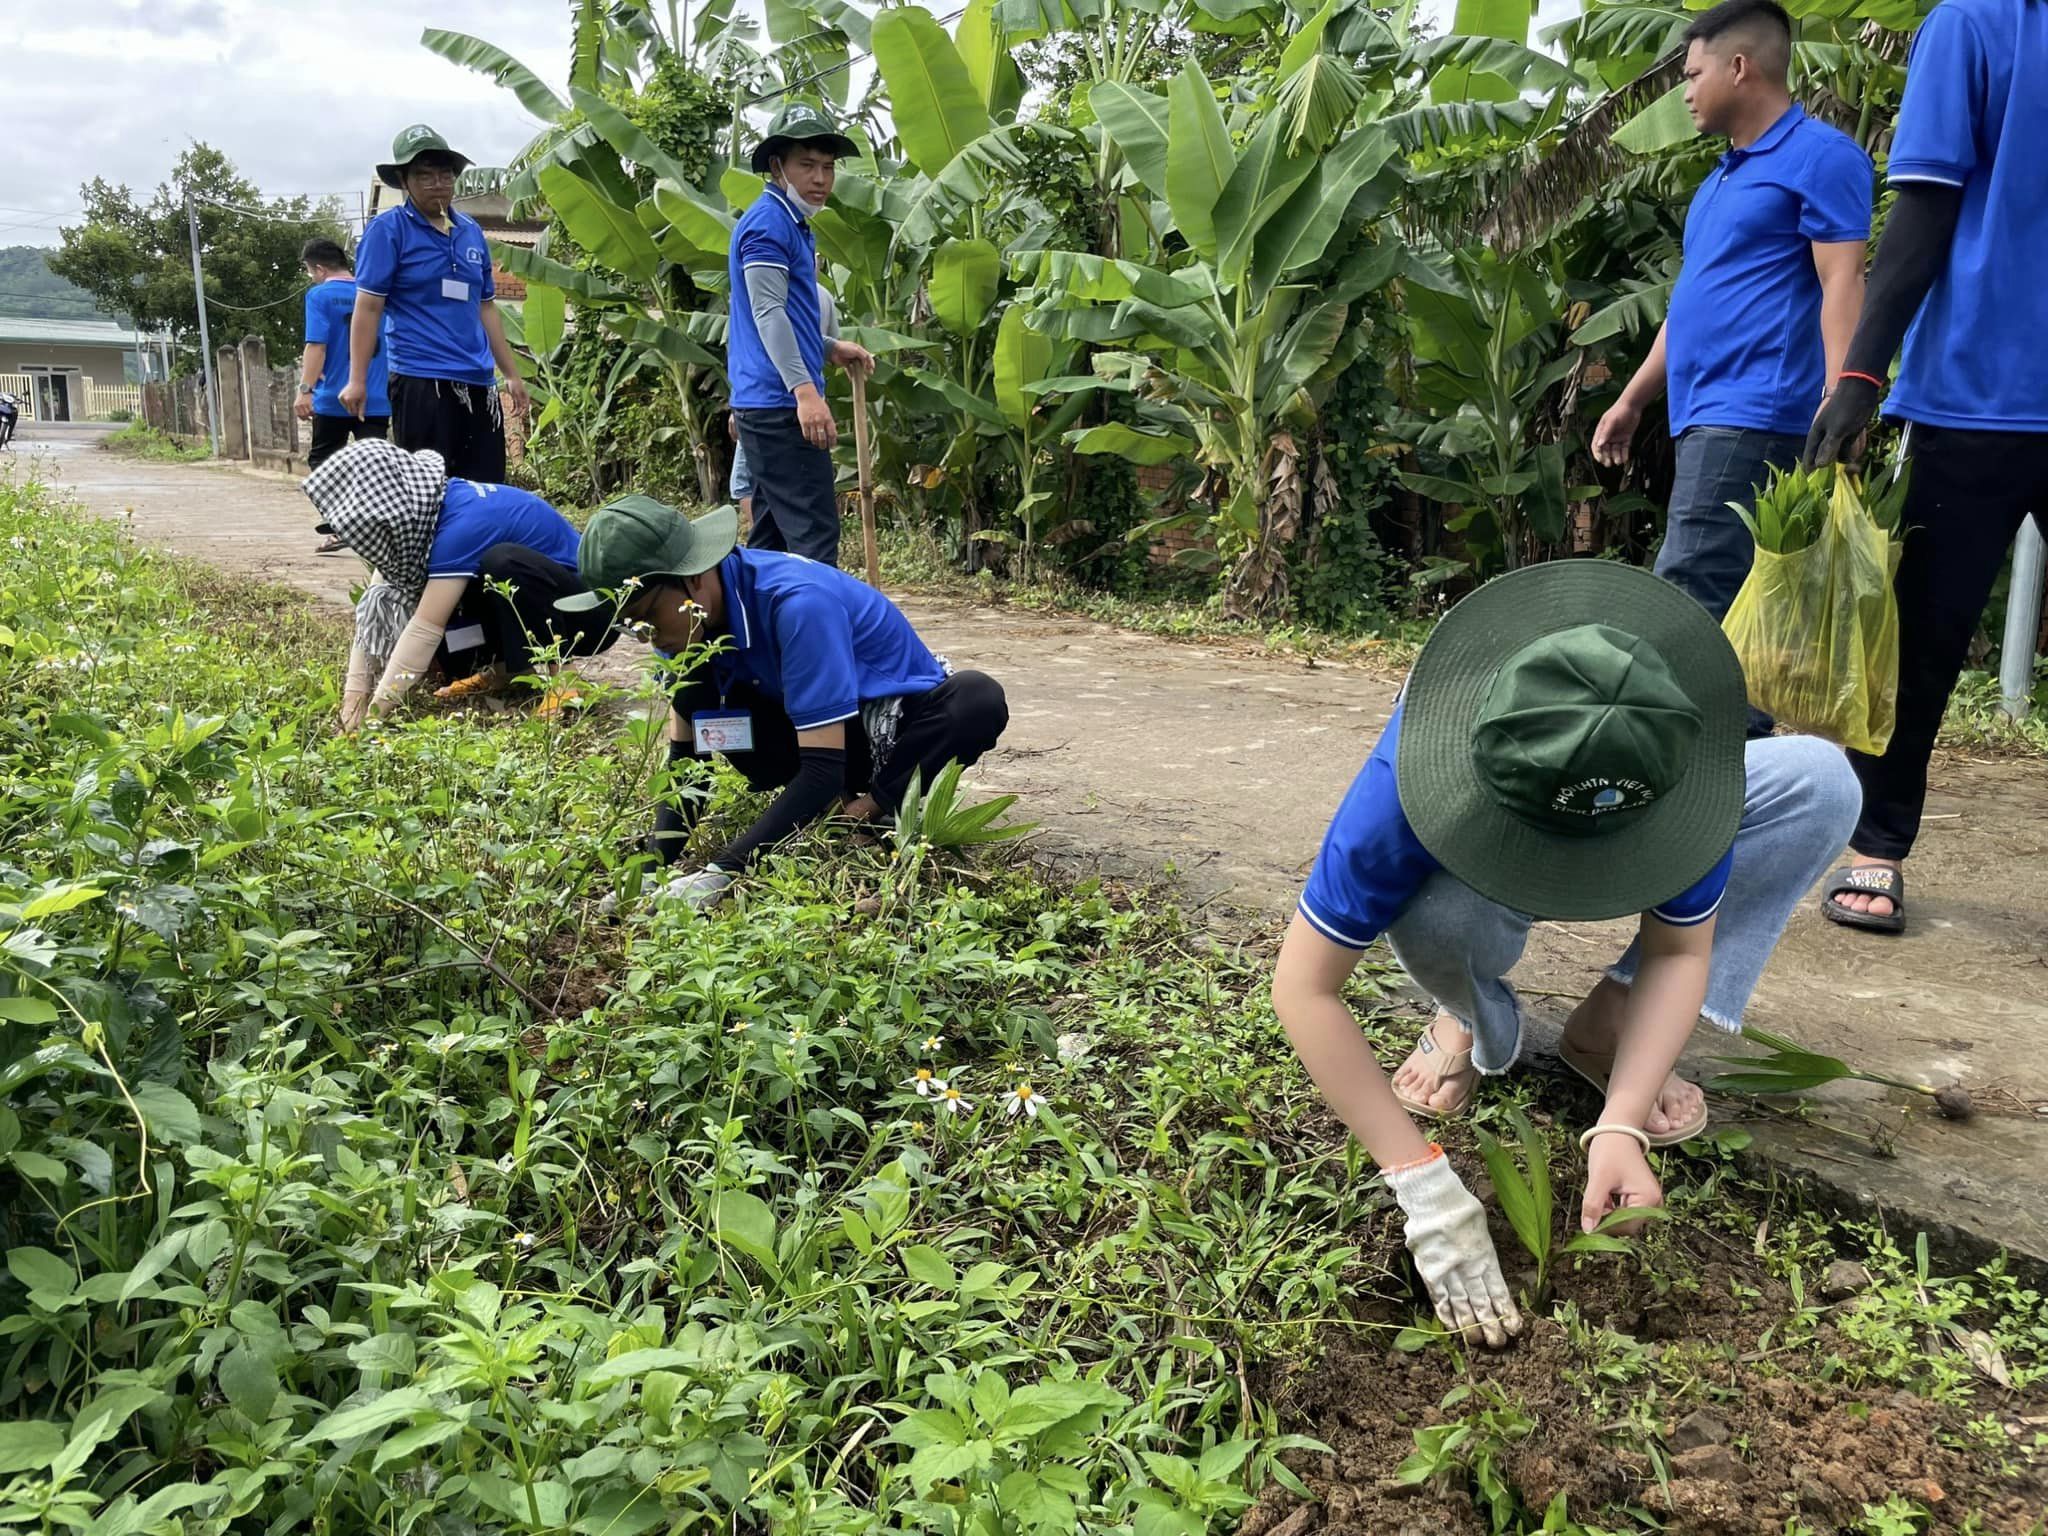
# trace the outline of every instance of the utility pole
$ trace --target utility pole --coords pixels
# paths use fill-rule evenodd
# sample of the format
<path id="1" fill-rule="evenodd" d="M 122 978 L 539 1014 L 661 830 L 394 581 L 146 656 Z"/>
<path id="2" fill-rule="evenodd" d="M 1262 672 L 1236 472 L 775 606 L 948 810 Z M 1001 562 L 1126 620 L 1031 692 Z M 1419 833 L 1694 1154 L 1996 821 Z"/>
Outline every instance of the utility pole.
<path id="1" fill-rule="evenodd" d="M 188 188 L 185 198 L 191 254 L 211 451 L 216 459 L 220 453 L 219 422 L 219 397 L 216 388 L 203 282 L 199 233 L 194 199 Z"/>

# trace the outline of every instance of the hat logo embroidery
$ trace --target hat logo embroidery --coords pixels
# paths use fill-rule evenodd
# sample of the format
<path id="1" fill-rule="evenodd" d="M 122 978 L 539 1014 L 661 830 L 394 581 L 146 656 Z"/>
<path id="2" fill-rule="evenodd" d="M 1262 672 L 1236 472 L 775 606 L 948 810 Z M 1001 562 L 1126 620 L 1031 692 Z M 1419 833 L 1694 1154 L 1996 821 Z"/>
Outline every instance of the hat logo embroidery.
<path id="1" fill-rule="evenodd" d="M 1630 778 L 1594 777 L 1558 789 L 1552 800 L 1552 810 L 1564 814 L 1593 817 L 1616 811 L 1637 808 L 1656 799 L 1656 790 L 1643 781 Z"/>

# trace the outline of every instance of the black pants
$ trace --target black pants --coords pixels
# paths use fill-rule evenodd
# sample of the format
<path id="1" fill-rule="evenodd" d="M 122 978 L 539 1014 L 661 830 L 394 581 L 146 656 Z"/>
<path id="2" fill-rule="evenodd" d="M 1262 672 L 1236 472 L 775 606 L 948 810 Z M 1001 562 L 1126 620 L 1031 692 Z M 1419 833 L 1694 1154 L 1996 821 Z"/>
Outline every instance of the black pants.
<path id="1" fill-rule="evenodd" d="M 847 722 L 848 794 L 869 793 L 887 810 L 895 810 L 914 772 L 926 787 L 950 761 L 969 767 L 996 744 L 1009 719 L 1002 686 L 982 672 L 957 672 L 928 693 L 906 698 L 895 744 L 879 775 L 875 772 L 870 745 L 858 719 Z M 709 678 L 698 678 L 675 691 L 675 707 L 686 723 L 693 713 L 721 708 L 752 713 L 755 748 L 752 752 L 728 754 L 728 760 L 755 790 L 779 789 L 795 779 L 799 765 L 798 734 L 780 702 L 746 684 L 726 692 L 723 699 Z"/>
<path id="2" fill-rule="evenodd" d="M 387 378 L 392 440 L 407 451 L 432 450 L 442 455 L 448 475 L 479 482 L 503 483 L 507 466 L 502 403 L 495 387 L 392 374 Z"/>
<path id="3" fill-rule="evenodd" d="M 501 663 L 513 679 L 534 672 L 534 652 L 559 645 L 561 659 L 603 653 L 615 643 L 619 632 L 605 608 L 569 614 L 554 608 L 556 600 L 588 590 L 576 570 L 517 543 L 500 543 L 488 549 L 448 628 L 449 639 L 468 638 L 470 630 L 482 630 L 480 643 L 456 649 L 447 645 L 449 676 L 465 676 L 493 663 Z"/>
<path id="4" fill-rule="evenodd" d="M 1972 430 L 1912 424 L 1906 437 L 1911 474 L 1902 518 L 1907 529 L 1895 587 L 1900 613 L 1900 671 L 1896 729 L 1882 757 L 1849 753 L 1864 792 L 1863 810 L 1851 846 L 1864 856 L 1900 859 L 1909 853 L 1918 831 L 1925 799 L 1929 757 L 1952 691 L 2002 563 L 2026 515 L 2048 524 L 2048 433 Z"/>
<path id="5" fill-rule="evenodd" d="M 314 469 L 349 443 L 362 438 L 383 438 L 388 437 L 391 417 L 386 416 L 371 416 L 359 419 L 349 415 L 336 416 L 316 413 L 311 419 L 310 443 L 307 454 L 308 469 Z"/>
<path id="6" fill-rule="evenodd" d="M 795 409 L 785 410 L 737 410 L 734 414 L 754 483 L 749 547 L 790 552 L 826 565 L 838 566 L 840 523 L 832 455 L 803 438 Z"/>

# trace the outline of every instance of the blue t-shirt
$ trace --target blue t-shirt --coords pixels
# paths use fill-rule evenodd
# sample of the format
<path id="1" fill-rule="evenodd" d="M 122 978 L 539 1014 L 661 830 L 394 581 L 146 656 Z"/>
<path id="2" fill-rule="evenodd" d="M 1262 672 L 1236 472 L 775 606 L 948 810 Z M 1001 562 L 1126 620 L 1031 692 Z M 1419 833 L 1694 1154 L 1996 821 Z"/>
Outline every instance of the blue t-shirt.
<path id="1" fill-rule="evenodd" d="M 494 364 L 481 319 L 481 304 L 495 297 L 494 275 L 487 242 L 479 225 L 467 215 L 451 210 L 450 233 L 442 234 L 409 204 L 403 203 L 372 220 L 358 244 L 356 272 L 358 290 L 385 298 L 384 348 L 391 373 L 403 376 L 457 381 L 489 387 L 495 380 Z"/>
<path id="2" fill-rule="evenodd" d="M 928 692 L 944 681 L 946 673 L 901 612 L 885 595 L 854 577 L 794 554 L 739 548 L 723 560 L 719 570 L 727 607 L 727 647 L 713 659 L 714 675 L 723 686 L 743 678 L 781 701 L 796 730 L 807 730 L 854 718 L 865 701 Z"/>
<path id="3" fill-rule="evenodd" d="M 1405 817 L 1398 794 L 1396 768 L 1402 706 L 1397 705 L 1381 736 L 1333 818 L 1299 904 L 1300 913 L 1325 937 L 1346 948 L 1363 949 L 1390 927 L 1428 878 L 1442 867 L 1424 848 Z M 1688 890 L 1651 910 L 1650 915 L 1673 926 L 1693 926 L 1716 915 L 1732 868 L 1733 846 L 1709 873 Z"/>
<path id="4" fill-rule="evenodd" d="M 429 578 L 477 576 L 483 554 L 498 543 L 518 544 L 572 569 L 577 568 L 581 537 L 576 527 L 540 497 L 516 487 L 450 477 L 429 558 Z"/>
<path id="5" fill-rule="evenodd" d="M 771 184 L 739 220 L 733 232 L 729 260 L 728 368 L 732 406 L 738 409 L 794 409 L 797 402 L 763 346 L 750 304 L 747 271 L 764 268 L 787 273 L 786 309 L 800 354 L 817 388 L 824 389 L 824 342 L 816 268 L 816 245 L 810 228 L 782 189 Z"/>
<path id="6" fill-rule="evenodd" d="M 1811 118 L 1796 103 L 1747 149 L 1729 149 L 1696 192 L 1685 221 L 1683 265 L 1669 304 L 1666 336 L 1670 426 L 1674 437 L 1693 425 L 1746 428 L 1805 435 L 1824 393 L 1825 355 L 1820 323 L 1821 289 L 1811 253 L 1812 244 L 1867 240 L 1871 226 L 1873 175 L 1870 159 L 1846 135 Z"/>
<path id="7" fill-rule="evenodd" d="M 340 404 L 339 393 L 348 381 L 350 366 L 350 326 L 357 287 L 352 279 L 337 278 L 314 284 L 305 294 L 305 343 L 325 345 L 324 367 L 311 396 L 314 414 L 339 417 L 351 414 Z M 386 384 L 386 362 L 381 346 L 371 359 L 366 374 L 367 396 L 364 414 L 373 417 L 390 415 Z"/>
<path id="8" fill-rule="evenodd" d="M 1963 197 L 1947 263 L 1935 280 L 1906 338 L 1897 380 L 1884 407 L 1885 415 L 1928 425 L 2033 432 L 2048 430 L 2048 286 L 2041 273 L 2048 247 L 2048 183 L 2041 170 L 2048 122 L 2048 9 L 2037 0 L 1942 0 L 1922 23 L 1909 54 L 1905 90 L 1888 156 L 1889 183 L 1934 182 L 1963 188 Z"/>

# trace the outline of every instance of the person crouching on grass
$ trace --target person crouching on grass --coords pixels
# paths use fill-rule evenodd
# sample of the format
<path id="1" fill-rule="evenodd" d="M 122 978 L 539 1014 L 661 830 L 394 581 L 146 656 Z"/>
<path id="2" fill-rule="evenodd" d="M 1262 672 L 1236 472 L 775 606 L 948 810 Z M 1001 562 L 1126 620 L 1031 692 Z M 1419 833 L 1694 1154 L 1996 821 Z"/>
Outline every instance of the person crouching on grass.
<path id="1" fill-rule="evenodd" d="M 320 530 L 338 536 L 377 573 L 359 600 L 340 717 L 345 732 L 392 710 L 437 661 L 456 680 L 436 692 L 439 699 L 461 699 L 497 689 L 535 672 L 534 651 L 554 647 L 563 657 L 597 654 L 614 644 L 618 630 L 595 619 L 571 624 L 554 607 L 556 599 L 584 589 L 577 568 L 579 536 L 573 525 L 543 499 L 511 486 L 475 483 L 448 476 L 438 452 L 409 452 L 383 439 L 362 439 L 331 458 L 305 479 L 304 490 L 322 516 Z M 557 681 L 542 698 L 541 713 L 550 716 L 575 698 L 573 686 Z"/>
<path id="2" fill-rule="evenodd" d="M 839 800 L 849 821 L 878 820 L 894 812 L 914 773 L 927 785 L 949 762 L 971 765 L 994 745 L 1009 721 L 1002 687 L 980 671 L 953 671 L 930 651 L 890 599 L 858 579 L 798 555 L 737 546 L 737 512 L 722 506 L 693 521 L 671 507 L 637 493 L 617 499 L 595 513 L 584 536 L 582 571 L 594 591 L 563 599 L 557 606 L 575 614 L 616 600 L 621 621 L 650 632 L 656 652 L 672 657 L 709 642 L 717 649 L 674 684 L 669 763 L 720 751 L 753 789 L 782 791 L 750 828 L 700 870 L 669 881 L 661 894 L 701 910 L 720 902 L 755 854 L 813 822 Z M 649 846 L 666 864 L 680 856 L 693 823 L 696 801 L 664 802 Z"/>
<path id="3" fill-rule="evenodd" d="M 1744 740 L 1748 704 L 1740 665 L 1713 618 L 1689 594 L 1651 574 L 1605 561 L 1539 565 L 1489 582 L 1451 609 L 1423 648 L 1386 728 L 1333 819 L 1280 953 L 1273 989 L 1276 1012 L 1316 1084 L 1379 1165 L 1406 1218 L 1406 1240 L 1441 1321 L 1497 1345 L 1521 1328 L 1477 1200 L 1411 1116 L 1453 1116 L 1468 1107 L 1478 1075 L 1508 1071 L 1523 1047 L 1521 1006 L 1507 979 L 1535 920 L 1594 921 L 1640 914 L 1636 938 L 1570 1017 L 1559 1055 L 1605 1094 L 1604 1110 L 1579 1139 L 1589 1165 L 1580 1221 L 1589 1230 L 1614 1210 L 1662 1203 L 1648 1151 L 1700 1134 L 1708 1121 L 1701 1092 L 1672 1071 L 1699 1017 L 1732 1034 L 1791 911 L 1845 843 L 1860 804 L 1855 776 L 1838 747 L 1805 736 Z M 1365 948 L 1380 934 L 1438 1011 L 1415 1051 L 1389 1081 L 1340 994 Z"/>

